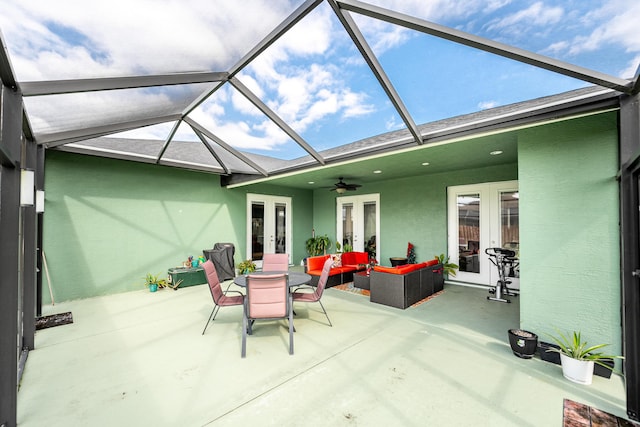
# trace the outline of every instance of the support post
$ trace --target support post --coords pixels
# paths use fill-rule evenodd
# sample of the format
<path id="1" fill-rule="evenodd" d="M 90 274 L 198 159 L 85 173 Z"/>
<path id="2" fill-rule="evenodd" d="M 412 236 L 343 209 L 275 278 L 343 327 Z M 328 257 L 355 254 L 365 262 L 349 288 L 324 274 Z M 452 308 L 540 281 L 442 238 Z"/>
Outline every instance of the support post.
<path id="1" fill-rule="evenodd" d="M 640 421 L 640 255 L 639 214 L 640 200 L 638 195 L 640 178 L 640 96 L 621 97 L 620 122 L 620 197 L 621 237 L 621 253 L 622 313 L 624 356 L 624 369 L 627 399 L 627 414 L 632 420 Z"/>
<path id="2" fill-rule="evenodd" d="M 0 237 L 0 272 L 0 296 L 0 361 L 0 427 L 12 427 L 17 425 L 17 396 L 18 348 L 16 338 L 19 333 L 18 316 L 22 309 L 19 302 L 19 261 L 20 245 L 19 236 L 20 214 L 19 200 L 20 188 L 20 144 L 22 132 L 22 98 L 18 91 L 3 84 L 0 87 Z"/>

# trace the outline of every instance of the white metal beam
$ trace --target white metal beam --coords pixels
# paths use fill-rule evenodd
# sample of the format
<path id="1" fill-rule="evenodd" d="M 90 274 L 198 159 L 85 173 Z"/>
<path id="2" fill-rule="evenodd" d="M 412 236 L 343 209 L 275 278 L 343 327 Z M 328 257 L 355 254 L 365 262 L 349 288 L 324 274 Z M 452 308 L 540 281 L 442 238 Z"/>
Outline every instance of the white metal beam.
<path id="1" fill-rule="evenodd" d="M 55 133 L 39 135 L 36 138 L 36 142 L 43 145 L 47 148 L 51 148 L 69 143 L 107 135 L 111 134 L 172 121 L 181 120 L 181 115 L 170 115 L 119 123 L 115 123 L 88 128 L 77 129 Z"/>
<path id="2" fill-rule="evenodd" d="M 24 96 L 38 96 L 109 90 L 130 89 L 148 87 L 192 84 L 218 82 L 227 80 L 228 76 L 228 72 L 201 72 L 197 73 L 182 73 L 159 75 L 82 79 L 59 80 L 43 81 L 21 82 L 19 84 Z"/>

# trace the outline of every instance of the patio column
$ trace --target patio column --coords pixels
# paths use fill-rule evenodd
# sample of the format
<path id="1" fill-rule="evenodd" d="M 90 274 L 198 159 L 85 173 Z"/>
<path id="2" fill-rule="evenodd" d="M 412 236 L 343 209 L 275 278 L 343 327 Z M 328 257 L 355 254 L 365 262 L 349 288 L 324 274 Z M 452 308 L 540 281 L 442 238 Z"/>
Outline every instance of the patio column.
<path id="1" fill-rule="evenodd" d="M 23 354 L 21 359 L 20 370 L 26 358 L 26 353 L 30 350 L 34 349 L 34 343 L 36 312 L 36 268 L 37 246 L 36 240 L 37 236 L 37 217 L 35 203 L 32 206 L 22 207 L 22 243 L 23 247 L 21 284 L 22 294 L 23 323 L 22 328 L 22 348 Z M 24 167 L 35 171 L 36 177 L 38 174 L 37 147 L 33 141 L 26 140 L 24 144 L 24 156 L 23 161 Z"/>
<path id="2" fill-rule="evenodd" d="M 627 399 L 627 414 L 631 420 L 640 420 L 640 237 L 639 220 L 640 196 L 640 95 L 621 97 L 620 122 L 620 205 L 621 227 L 622 313 L 623 320 L 624 369 Z"/>
<path id="3" fill-rule="evenodd" d="M 22 127 L 22 100 L 20 92 L 6 85 L 0 85 L 0 237 L 0 288 L 0 350 L 0 426 L 14 427 L 17 422 L 17 380 L 19 347 L 16 342 L 19 333 L 18 316 L 21 309 L 19 302 L 19 259 L 20 245 L 19 241 L 20 217 L 20 159 Z"/>

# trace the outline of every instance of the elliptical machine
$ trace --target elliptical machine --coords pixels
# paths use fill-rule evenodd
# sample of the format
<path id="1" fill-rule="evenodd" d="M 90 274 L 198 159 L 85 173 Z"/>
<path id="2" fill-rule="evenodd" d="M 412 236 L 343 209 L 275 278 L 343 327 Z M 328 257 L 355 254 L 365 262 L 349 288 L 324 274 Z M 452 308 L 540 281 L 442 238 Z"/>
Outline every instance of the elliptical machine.
<path id="1" fill-rule="evenodd" d="M 512 302 L 508 299 L 504 298 L 504 296 L 517 296 L 516 292 L 508 287 L 508 284 L 513 283 L 509 280 L 507 280 L 507 271 L 513 272 L 518 263 L 516 256 L 515 258 L 516 253 L 512 250 L 503 248 L 488 248 L 484 251 L 489 257 L 490 261 L 498 268 L 498 280 L 496 286 L 489 289 L 489 293 L 494 295 L 492 296 L 486 296 L 488 300 L 508 303 Z"/>

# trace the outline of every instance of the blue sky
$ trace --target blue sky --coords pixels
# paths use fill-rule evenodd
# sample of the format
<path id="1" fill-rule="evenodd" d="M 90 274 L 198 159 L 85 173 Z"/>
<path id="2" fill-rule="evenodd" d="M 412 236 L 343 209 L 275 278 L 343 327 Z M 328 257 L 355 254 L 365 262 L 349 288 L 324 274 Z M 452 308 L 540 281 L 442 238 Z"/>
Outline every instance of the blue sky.
<path id="1" fill-rule="evenodd" d="M 201 0 L 169 1 L 114 0 L 91 5 L 79 0 L 48 2 L 32 0 L 3 0 L 0 27 L 19 81 L 25 81 L 198 71 L 225 71 L 296 8 L 302 1 L 271 0 L 238 2 Z M 317 150 L 323 150 L 405 126 L 327 3 L 322 4 L 240 73 L 237 77 Z M 632 0 L 590 1 L 466 0 L 369 0 L 376 5 L 619 77 L 633 78 L 640 61 L 640 2 Z M 456 44 L 354 14 L 357 23 L 417 124 L 584 87 L 585 83 Z M 102 120 L 146 117 L 161 112 L 181 111 L 202 90 L 202 86 L 167 90 L 135 90 L 30 99 L 25 103 L 36 132 L 44 133 L 97 124 Z M 225 85 L 191 114 L 193 118 L 230 144 L 241 149 L 287 159 L 306 154 L 230 85 Z M 126 132 L 126 136 L 165 139 L 172 123 Z M 182 125 L 176 138 L 194 140 L 194 134 Z"/>

